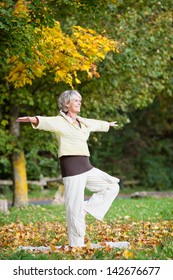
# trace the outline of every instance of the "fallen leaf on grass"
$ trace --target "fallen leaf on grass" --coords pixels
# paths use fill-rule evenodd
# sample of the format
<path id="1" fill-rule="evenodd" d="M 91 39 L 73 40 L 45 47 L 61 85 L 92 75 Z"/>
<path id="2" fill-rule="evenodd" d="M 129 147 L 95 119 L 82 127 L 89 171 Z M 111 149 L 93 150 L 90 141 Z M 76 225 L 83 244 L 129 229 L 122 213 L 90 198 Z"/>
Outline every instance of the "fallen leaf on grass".
<path id="1" fill-rule="evenodd" d="M 54 245 L 50 244 L 50 248 L 52 252 L 56 251 L 57 249 Z"/>
<path id="2" fill-rule="evenodd" d="M 123 252 L 123 256 L 127 259 L 129 259 L 130 257 L 130 259 L 134 257 L 134 253 L 128 250 L 126 250 Z"/>

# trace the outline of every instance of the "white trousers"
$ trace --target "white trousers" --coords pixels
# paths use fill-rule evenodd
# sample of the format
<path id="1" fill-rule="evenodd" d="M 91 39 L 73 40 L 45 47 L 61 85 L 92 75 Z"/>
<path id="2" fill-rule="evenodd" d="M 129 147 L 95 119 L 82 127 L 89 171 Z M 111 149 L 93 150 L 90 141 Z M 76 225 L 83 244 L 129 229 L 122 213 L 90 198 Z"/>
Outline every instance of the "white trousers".
<path id="1" fill-rule="evenodd" d="M 99 220 L 103 219 L 105 215 L 119 191 L 119 179 L 111 176 L 104 172 L 96 168 L 92 168 L 91 170 L 81 174 L 67 177 L 63 178 L 63 181 L 65 189 L 65 198 L 66 218 L 68 229 L 68 235 L 69 245 L 73 247 L 80 246 L 84 246 L 84 240 L 86 228 L 85 222 L 85 218 L 86 212 L 90 213 L 94 217 Z M 84 201 L 84 193 L 85 187 L 94 193 L 88 201 Z"/>

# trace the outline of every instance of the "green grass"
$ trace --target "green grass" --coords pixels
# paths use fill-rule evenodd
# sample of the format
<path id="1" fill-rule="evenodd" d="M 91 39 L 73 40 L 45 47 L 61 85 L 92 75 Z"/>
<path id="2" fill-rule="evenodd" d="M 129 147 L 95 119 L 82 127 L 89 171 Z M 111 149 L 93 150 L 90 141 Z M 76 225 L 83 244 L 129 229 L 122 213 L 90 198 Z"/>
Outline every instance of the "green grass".
<path id="1" fill-rule="evenodd" d="M 58 189 L 52 188 L 53 189 L 48 189 L 42 190 L 38 189 L 33 191 L 31 190 L 30 189 L 28 193 L 28 197 L 31 201 L 32 199 L 37 200 L 35 199 L 42 200 L 46 199 L 48 200 L 53 198 L 55 194 Z M 1 194 L 0 195 L 0 199 L 7 199 L 8 201 L 12 201 L 13 194 L 12 191 L 8 191 L 7 193 Z"/>
<path id="2" fill-rule="evenodd" d="M 113 216 L 117 217 L 115 218 L 120 217 L 124 220 L 126 220 L 129 216 L 129 219 L 140 221 L 141 220 L 148 221 L 173 220 L 173 198 L 157 198 L 145 197 L 147 198 L 135 199 L 128 199 L 120 198 L 115 201 L 113 207 L 111 207 L 106 216 L 109 221 Z"/>
<path id="3" fill-rule="evenodd" d="M 65 211 L 64 206 L 55 206 L 51 205 L 39 206 L 35 206 L 31 205 L 26 208 L 11 208 L 8 215 L 0 214 L 0 259 L 173 259 L 173 198 L 145 198 L 139 199 L 121 198 L 117 198 L 106 215 L 103 222 L 98 222 L 90 215 L 87 216 L 87 227 L 86 242 L 124 241 L 129 241 L 131 245 L 128 250 L 120 249 L 113 249 L 83 250 L 67 252 L 62 251 L 41 253 L 34 252 L 17 251 L 18 246 L 38 246 L 43 245 L 48 246 L 51 244 L 55 246 L 67 243 L 67 233 L 65 219 Z"/>

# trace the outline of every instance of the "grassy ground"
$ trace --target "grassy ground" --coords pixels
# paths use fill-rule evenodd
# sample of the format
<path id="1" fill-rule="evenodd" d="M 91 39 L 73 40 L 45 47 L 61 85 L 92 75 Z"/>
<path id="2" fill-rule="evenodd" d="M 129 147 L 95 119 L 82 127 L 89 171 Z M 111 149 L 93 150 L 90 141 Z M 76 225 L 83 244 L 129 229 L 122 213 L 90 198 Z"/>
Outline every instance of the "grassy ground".
<path id="1" fill-rule="evenodd" d="M 11 208 L 8 215 L 0 214 L 0 259 L 92 259 L 149 259 L 173 259 L 173 198 L 145 198 L 139 199 L 121 198 L 117 198 L 108 212 L 105 217 L 104 222 L 99 222 L 89 215 L 87 217 L 87 221 L 86 248 L 71 248 L 66 252 L 62 246 L 62 250 L 56 250 L 55 246 L 67 244 L 67 232 L 65 220 L 65 211 L 64 206 L 55 206 L 51 205 L 39 206 L 30 206 L 26 208 L 19 209 L 15 208 Z M 112 249 L 108 247 L 99 249 L 89 249 L 89 243 L 102 242 L 103 244 L 107 241 L 129 241 L 131 246 L 127 249 Z M 33 252 L 17 250 L 19 246 L 51 246 L 51 249 L 44 252 L 37 251 Z"/>

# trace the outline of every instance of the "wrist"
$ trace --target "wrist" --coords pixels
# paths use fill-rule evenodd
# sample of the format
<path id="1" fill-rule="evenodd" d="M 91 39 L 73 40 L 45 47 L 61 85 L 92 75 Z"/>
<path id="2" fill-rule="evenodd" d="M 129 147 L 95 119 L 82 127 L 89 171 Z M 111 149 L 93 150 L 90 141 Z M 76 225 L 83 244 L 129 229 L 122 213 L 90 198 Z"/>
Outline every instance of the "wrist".
<path id="1" fill-rule="evenodd" d="M 38 125 L 38 121 L 39 122 L 37 117 L 30 117 L 28 116 L 29 121 L 35 125 Z"/>

